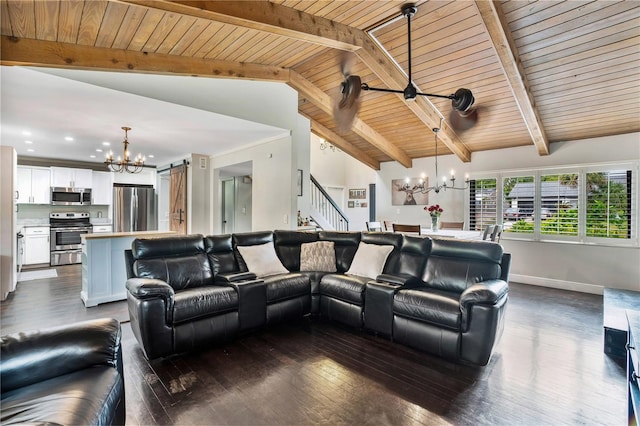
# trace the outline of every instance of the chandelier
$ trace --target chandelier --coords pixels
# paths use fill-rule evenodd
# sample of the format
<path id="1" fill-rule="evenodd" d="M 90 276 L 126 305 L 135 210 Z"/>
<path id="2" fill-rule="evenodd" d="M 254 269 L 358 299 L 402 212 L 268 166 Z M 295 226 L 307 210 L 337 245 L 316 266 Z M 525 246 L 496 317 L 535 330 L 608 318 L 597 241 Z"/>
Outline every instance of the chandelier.
<path id="1" fill-rule="evenodd" d="M 320 150 L 324 150 L 328 148 L 332 151 L 336 152 L 336 147 L 324 139 L 320 139 L 320 141 L 321 141 L 319 146 Z"/>
<path id="2" fill-rule="evenodd" d="M 422 193 L 427 193 L 433 190 L 436 194 L 442 190 L 446 191 L 446 189 L 464 190 L 469 187 L 469 177 L 465 175 L 465 185 L 462 187 L 456 187 L 455 183 L 456 179 L 454 171 L 452 169 L 449 180 L 452 182 L 448 185 L 446 176 L 442 178 L 442 183 L 438 185 L 438 134 L 441 129 L 439 128 L 433 128 L 432 131 L 434 132 L 435 138 L 435 185 L 427 187 L 426 188 L 424 178 L 420 179 L 418 184 L 416 190 Z"/>
<path id="3" fill-rule="evenodd" d="M 120 173 L 125 172 L 132 173 L 138 173 L 143 170 L 145 158 L 142 154 L 138 154 L 133 161 L 130 160 L 130 156 L 128 148 L 129 143 L 128 140 L 128 132 L 132 129 L 129 127 L 121 127 L 125 132 L 125 137 L 123 142 L 124 146 L 124 150 L 123 157 L 118 156 L 116 161 L 114 160 L 112 150 L 107 154 L 104 162 L 111 171 Z"/>

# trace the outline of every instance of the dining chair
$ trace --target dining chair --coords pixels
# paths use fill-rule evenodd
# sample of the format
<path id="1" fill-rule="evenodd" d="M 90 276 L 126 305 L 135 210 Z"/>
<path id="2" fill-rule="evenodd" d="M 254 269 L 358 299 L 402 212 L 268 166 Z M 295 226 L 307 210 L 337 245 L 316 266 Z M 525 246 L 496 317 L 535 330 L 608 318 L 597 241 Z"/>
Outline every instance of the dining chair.
<path id="1" fill-rule="evenodd" d="M 495 226 L 496 225 L 486 225 L 482 235 L 482 240 L 487 240 L 487 238 L 489 238 Z"/>
<path id="2" fill-rule="evenodd" d="M 408 233 L 416 233 L 421 236 L 421 226 L 419 225 L 414 225 L 398 224 L 394 223 L 392 224 L 393 232 Z"/>
<path id="3" fill-rule="evenodd" d="M 491 234 L 491 238 L 490 236 L 491 241 L 495 242 L 499 242 L 500 240 L 501 235 L 502 231 L 502 225 L 495 225 Z"/>
<path id="4" fill-rule="evenodd" d="M 464 228 L 464 222 L 440 222 L 440 229 L 454 229 L 463 230 Z"/>
<path id="5" fill-rule="evenodd" d="M 392 228 L 393 222 L 391 221 L 385 220 L 384 222 L 383 220 L 384 230 L 387 231 L 391 231 L 394 229 Z"/>
<path id="6" fill-rule="evenodd" d="M 371 232 L 375 231 L 376 232 L 380 232 L 384 229 L 382 229 L 382 224 L 379 222 L 366 222 L 366 225 L 367 231 Z"/>

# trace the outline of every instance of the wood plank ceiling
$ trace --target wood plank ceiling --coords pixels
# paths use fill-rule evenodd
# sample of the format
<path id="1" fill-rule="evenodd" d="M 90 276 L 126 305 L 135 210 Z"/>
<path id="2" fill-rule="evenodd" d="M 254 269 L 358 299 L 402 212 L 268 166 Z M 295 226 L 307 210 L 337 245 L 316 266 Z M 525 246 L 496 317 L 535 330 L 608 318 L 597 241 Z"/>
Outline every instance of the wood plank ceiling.
<path id="1" fill-rule="evenodd" d="M 450 100 L 420 97 L 414 102 L 407 102 L 399 95 L 376 92 L 362 92 L 358 117 L 349 131 L 339 132 L 332 115 L 334 101 L 340 98 L 339 87 L 343 78 L 339 64 L 344 51 L 354 52 L 356 58 L 351 71 L 371 86 L 403 90 L 407 83 L 405 73 L 408 67 L 407 26 L 404 17 L 379 28 L 399 15 L 403 1 L 307 1 L 287 0 L 226 2 L 126 0 L 115 1 L 77 0 L 65 1 L 1 0 L 1 64 L 59 67 L 285 81 L 299 92 L 299 112 L 312 120 L 312 131 L 377 170 L 381 162 L 397 161 L 409 168 L 415 158 L 435 155 L 432 128 L 441 126 L 439 154 L 454 153 L 464 161 L 470 161 L 473 152 L 534 144 L 539 155 L 550 154 L 549 143 L 640 131 L 640 2 L 634 1 L 419 1 L 417 14 L 411 19 L 412 77 L 419 91 L 449 95 L 462 86 L 474 92 L 480 121 L 471 130 L 455 132 L 449 124 Z"/>

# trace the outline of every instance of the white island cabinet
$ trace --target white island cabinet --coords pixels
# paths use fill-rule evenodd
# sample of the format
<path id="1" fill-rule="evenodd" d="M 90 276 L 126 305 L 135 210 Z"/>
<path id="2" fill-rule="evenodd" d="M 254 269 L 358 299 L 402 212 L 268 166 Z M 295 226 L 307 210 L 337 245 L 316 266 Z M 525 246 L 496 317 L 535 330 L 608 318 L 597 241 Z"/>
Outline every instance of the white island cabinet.
<path id="1" fill-rule="evenodd" d="M 80 296 L 86 307 L 91 307 L 104 303 L 126 299 L 126 290 L 125 285 L 127 278 L 124 250 L 131 248 L 132 241 L 136 238 L 154 238 L 175 235 L 175 232 L 145 231 L 138 232 L 127 232 L 88 234 L 82 234 L 82 288 Z"/>

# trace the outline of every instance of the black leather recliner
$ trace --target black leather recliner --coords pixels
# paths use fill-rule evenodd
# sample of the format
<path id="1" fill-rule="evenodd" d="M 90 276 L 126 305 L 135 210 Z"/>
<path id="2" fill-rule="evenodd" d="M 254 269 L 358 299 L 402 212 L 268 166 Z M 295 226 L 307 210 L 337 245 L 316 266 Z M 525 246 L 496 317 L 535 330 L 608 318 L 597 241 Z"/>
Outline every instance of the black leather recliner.
<path id="1" fill-rule="evenodd" d="M 132 277 L 127 280 L 128 304 L 133 332 L 143 349 L 147 358 L 151 359 L 192 350 L 204 342 L 230 339 L 239 331 L 238 294 L 232 286 L 216 285 L 214 272 L 205 249 L 205 241 L 202 234 L 158 239 L 137 239 L 133 241 L 130 258 L 133 262 L 128 270 Z"/>
<path id="2" fill-rule="evenodd" d="M 0 339 L 0 355 L 1 409 L 0 424 L 6 424 L 115 425 L 125 425 L 125 396 L 120 324 L 114 319 L 99 319 L 58 327 L 6 335 Z"/>
<path id="3" fill-rule="evenodd" d="M 464 241 L 449 239 L 434 239 L 421 283 L 398 288 L 393 301 L 393 337 L 395 341 L 447 358 L 456 358 L 472 364 L 486 365 L 501 335 L 504 325 L 505 306 L 508 296 L 508 277 L 511 257 L 503 253 L 502 246 L 478 241 Z"/>

